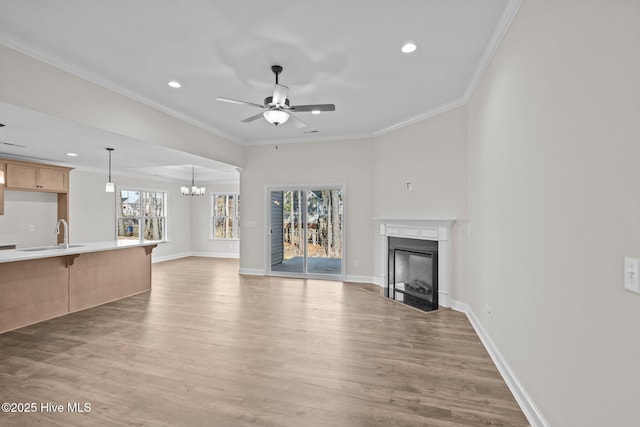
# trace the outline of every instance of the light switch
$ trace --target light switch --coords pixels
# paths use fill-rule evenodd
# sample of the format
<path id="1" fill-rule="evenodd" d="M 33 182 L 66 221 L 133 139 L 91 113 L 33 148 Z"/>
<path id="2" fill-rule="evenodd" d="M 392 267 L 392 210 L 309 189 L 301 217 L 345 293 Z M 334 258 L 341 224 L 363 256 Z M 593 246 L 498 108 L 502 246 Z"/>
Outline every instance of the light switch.
<path id="1" fill-rule="evenodd" d="M 640 294 L 640 290 L 638 278 L 640 260 L 635 258 L 625 257 L 624 260 L 624 285 L 625 289 L 630 291 L 636 293 Z"/>

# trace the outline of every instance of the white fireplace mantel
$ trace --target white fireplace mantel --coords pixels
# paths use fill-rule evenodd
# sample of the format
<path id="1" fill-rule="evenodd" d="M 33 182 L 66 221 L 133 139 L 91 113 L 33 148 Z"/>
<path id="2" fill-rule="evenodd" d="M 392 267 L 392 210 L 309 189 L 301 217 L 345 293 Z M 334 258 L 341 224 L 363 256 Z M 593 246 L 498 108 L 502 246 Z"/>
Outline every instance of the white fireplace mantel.
<path id="1" fill-rule="evenodd" d="M 451 237 L 452 228 L 455 220 L 450 219 L 446 220 L 408 219 L 375 219 L 379 226 L 379 232 L 383 239 L 379 239 L 380 243 L 379 245 L 383 260 L 387 260 L 388 246 L 388 237 L 399 237 L 413 239 L 429 240 L 438 242 L 438 293 L 439 305 L 445 307 L 450 307 L 451 275 L 452 266 Z M 384 277 L 382 285 L 386 287 L 388 282 L 388 265 L 385 265 L 384 273 Z"/>

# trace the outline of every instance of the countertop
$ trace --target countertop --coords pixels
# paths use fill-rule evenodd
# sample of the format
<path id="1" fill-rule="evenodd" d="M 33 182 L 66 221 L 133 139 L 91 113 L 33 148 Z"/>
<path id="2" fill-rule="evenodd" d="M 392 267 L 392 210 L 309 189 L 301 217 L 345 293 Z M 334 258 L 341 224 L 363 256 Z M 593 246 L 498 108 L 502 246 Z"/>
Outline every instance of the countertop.
<path id="1" fill-rule="evenodd" d="M 126 241 L 111 241 L 71 244 L 69 249 L 51 246 L 44 247 L 4 250 L 0 251 L 0 263 L 4 263 L 36 259 L 55 257 L 76 254 L 115 250 L 136 247 L 140 247 L 156 245 L 159 242 L 141 242 L 124 240 Z"/>

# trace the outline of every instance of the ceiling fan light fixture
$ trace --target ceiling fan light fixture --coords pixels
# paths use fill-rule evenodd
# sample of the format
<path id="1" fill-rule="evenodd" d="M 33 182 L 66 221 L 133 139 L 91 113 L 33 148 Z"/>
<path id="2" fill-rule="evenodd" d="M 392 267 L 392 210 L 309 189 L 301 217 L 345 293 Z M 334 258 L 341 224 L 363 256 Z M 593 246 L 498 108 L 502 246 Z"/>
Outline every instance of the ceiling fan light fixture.
<path id="1" fill-rule="evenodd" d="M 288 121 L 296 128 L 302 128 L 306 126 L 306 123 L 297 117 L 297 113 L 310 112 L 315 115 L 320 114 L 326 111 L 335 111 L 335 104 L 290 105 L 288 95 L 289 87 L 279 84 L 278 76 L 282 71 L 282 66 L 274 65 L 270 68 L 275 75 L 275 85 L 272 95 L 265 98 L 262 105 L 250 102 L 242 101 L 234 99 L 221 97 L 215 98 L 220 101 L 260 108 L 264 111 L 241 120 L 242 123 L 249 123 L 258 120 L 262 117 L 271 124 L 277 126 Z"/>
<path id="2" fill-rule="evenodd" d="M 289 115 L 287 112 L 279 110 L 268 110 L 263 113 L 264 118 L 270 123 L 276 126 L 285 123 L 289 119 Z"/>

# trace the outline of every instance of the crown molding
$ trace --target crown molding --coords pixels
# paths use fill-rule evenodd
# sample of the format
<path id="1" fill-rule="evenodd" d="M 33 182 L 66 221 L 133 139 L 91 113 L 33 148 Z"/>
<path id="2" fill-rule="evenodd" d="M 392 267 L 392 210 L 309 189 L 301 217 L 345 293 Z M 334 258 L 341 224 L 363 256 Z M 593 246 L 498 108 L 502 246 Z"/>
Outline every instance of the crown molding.
<path id="1" fill-rule="evenodd" d="M 246 143 L 240 144 L 248 147 L 270 145 L 284 145 L 300 143 L 306 143 L 330 141 L 344 141 L 355 140 L 370 139 L 375 136 L 372 134 L 351 134 L 353 135 L 337 136 L 315 136 L 287 138 L 272 140 L 261 140 L 250 143 Z"/>
<path id="2" fill-rule="evenodd" d="M 509 0 L 486 48 L 474 72 L 468 82 L 465 90 L 463 96 L 459 98 L 438 106 L 421 114 L 379 130 L 374 132 L 372 136 L 376 137 L 415 123 L 422 121 L 469 103 L 486 70 L 503 40 L 521 5 L 524 0 Z"/>
<path id="3" fill-rule="evenodd" d="M 469 102 L 488 67 L 496 52 L 500 46 L 505 36 L 520 8 L 524 0 L 509 0 L 509 1 L 491 38 L 478 64 L 474 73 L 470 79 L 464 94 L 465 103 Z"/>
<path id="4" fill-rule="evenodd" d="M 59 58 L 44 51 L 28 46 L 5 33 L 0 30 L 0 44 L 73 75 L 126 97 L 192 125 L 213 134 L 238 144 L 243 145 L 241 140 L 223 131 L 164 106 L 139 95 L 129 90 L 102 79 L 93 73 L 62 60 Z"/>
<path id="5" fill-rule="evenodd" d="M 459 107 L 467 104 L 468 99 L 463 98 L 459 98 L 444 104 L 442 104 L 426 112 L 403 121 L 394 124 L 388 127 L 379 130 L 373 133 L 374 138 L 382 135 L 399 129 L 415 123 L 420 122 Z"/>

